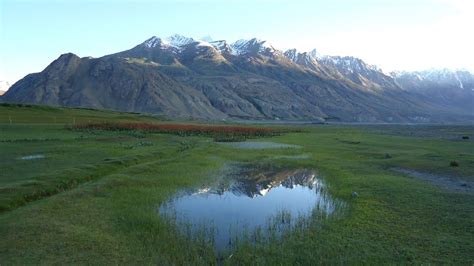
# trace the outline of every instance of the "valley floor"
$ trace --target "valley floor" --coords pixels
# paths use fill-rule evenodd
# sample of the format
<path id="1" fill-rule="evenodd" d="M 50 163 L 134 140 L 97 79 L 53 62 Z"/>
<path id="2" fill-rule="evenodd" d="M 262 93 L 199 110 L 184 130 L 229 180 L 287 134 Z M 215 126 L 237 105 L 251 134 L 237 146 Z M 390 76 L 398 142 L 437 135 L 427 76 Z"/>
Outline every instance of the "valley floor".
<path id="1" fill-rule="evenodd" d="M 468 191 L 451 190 L 432 182 L 392 170 L 398 168 L 442 177 L 467 185 L 474 183 L 474 126 L 429 126 L 423 127 L 391 126 L 317 125 L 292 125 L 302 131 L 254 140 L 292 145 L 273 148 L 244 149 L 234 145 L 222 145 L 205 136 L 188 136 L 130 131 L 78 131 L 67 128 L 75 123 L 112 121 L 159 122 L 156 118 L 135 114 L 87 110 L 2 105 L 0 109 L 0 236 L 0 261 L 1 265 L 22 264 L 204 264 L 257 264 L 280 265 L 396 263 L 474 264 L 474 195 Z M 178 190 L 211 182 L 216 176 L 216 171 L 226 164 L 234 162 L 314 169 L 323 177 L 333 195 L 347 203 L 347 210 L 342 216 L 295 231 L 281 240 L 260 244 L 241 244 L 230 254 L 216 255 L 210 244 L 189 239 L 180 234 L 174 226 L 158 215 L 159 206 Z"/>

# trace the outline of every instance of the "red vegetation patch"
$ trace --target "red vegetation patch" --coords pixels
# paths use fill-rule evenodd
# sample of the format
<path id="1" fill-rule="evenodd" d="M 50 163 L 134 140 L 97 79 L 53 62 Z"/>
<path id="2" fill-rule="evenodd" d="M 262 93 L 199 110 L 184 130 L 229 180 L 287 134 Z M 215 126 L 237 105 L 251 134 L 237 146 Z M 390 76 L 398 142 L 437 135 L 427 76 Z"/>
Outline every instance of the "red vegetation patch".
<path id="1" fill-rule="evenodd" d="M 182 124 L 165 124 L 143 123 L 131 123 L 122 122 L 118 123 L 95 123 L 77 124 L 72 129 L 95 130 L 122 131 L 136 130 L 140 131 L 175 134 L 182 136 L 211 136 L 221 138 L 220 140 L 225 141 L 225 137 L 240 137 L 244 138 L 255 137 L 272 136 L 281 134 L 282 130 L 276 130 L 271 128 L 257 127 L 230 126 L 214 125 L 204 125 Z"/>

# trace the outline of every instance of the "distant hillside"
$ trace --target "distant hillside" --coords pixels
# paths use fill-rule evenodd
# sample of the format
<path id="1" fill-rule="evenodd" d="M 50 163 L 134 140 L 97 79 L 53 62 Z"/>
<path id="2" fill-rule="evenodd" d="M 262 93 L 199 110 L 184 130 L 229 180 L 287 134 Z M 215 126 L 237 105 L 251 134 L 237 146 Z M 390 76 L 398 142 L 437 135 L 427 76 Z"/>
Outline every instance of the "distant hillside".
<path id="1" fill-rule="evenodd" d="M 365 122 L 461 122 L 474 121 L 473 103 L 474 95 L 470 86 L 457 87 L 441 79 L 418 81 L 407 74 L 396 73 L 389 75 L 359 59 L 351 57 L 321 56 L 314 50 L 310 52 L 300 52 L 296 50 L 280 51 L 267 42 L 257 39 L 245 40 L 229 43 L 223 40 L 206 42 L 177 35 L 165 39 L 153 37 L 129 50 L 98 58 L 81 58 L 71 53 L 62 55 L 41 72 L 28 75 L 13 85 L 9 91 L 0 98 L 3 102 L 36 103 L 59 106 L 85 107 L 160 114 L 174 118 L 191 118 L 215 120 L 229 119 L 298 120 Z M 473 75 L 466 73 L 466 81 Z"/>
<path id="2" fill-rule="evenodd" d="M 471 114 L 474 114 L 474 75 L 467 71 L 452 71 L 445 69 L 440 70 L 431 70 L 415 72 L 404 72 L 392 73 L 398 85 L 422 98 L 428 99 L 432 102 L 460 112 L 466 111 Z"/>

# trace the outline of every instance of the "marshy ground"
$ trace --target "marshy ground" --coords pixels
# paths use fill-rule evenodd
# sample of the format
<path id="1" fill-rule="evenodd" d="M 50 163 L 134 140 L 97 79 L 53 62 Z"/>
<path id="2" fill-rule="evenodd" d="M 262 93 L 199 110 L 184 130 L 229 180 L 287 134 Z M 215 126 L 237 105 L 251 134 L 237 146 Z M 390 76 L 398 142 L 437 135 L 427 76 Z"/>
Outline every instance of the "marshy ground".
<path id="1" fill-rule="evenodd" d="M 130 123 L 172 123 L 144 115 L 103 111 L 3 105 L 0 109 L 0 258 L 1 264 L 191 264 L 242 264 L 389 263 L 429 263 L 474 264 L 474 195 L 466 191 L 449 189 L 432 180 L 394 171 L 398 169 L 440 177 L 465 188 L 474 182 L 474 126 L 375 126 L 313 125 L 288 127 L 276 134 L 266 134 L 242 141 L 242 135 L 185 134 L 140 130 L 73 129 L 72 126 L 83 123 L 123 122 Z M 316 213 L 306 219 L 304 225 L 285 233 L 285 238 L 275 238 L 270 241 L 244 241 L 235 246 L 227 257 L 219 256 L 211 242 L 182 233 L 179 226 L 160 214 L 159 209 L 182 191 L 208 187 L 216 182 L 222 169 L 234 164 L 259 166 L 267 174 L 250 176 L 259 177 L 257 184 L 268 184 L 268 178 L 282 181 L 267 169 L 309 169 L 322 179 L 331 198 L 344 203 L 344 213 L 333 219 L 320 219 Z"/>

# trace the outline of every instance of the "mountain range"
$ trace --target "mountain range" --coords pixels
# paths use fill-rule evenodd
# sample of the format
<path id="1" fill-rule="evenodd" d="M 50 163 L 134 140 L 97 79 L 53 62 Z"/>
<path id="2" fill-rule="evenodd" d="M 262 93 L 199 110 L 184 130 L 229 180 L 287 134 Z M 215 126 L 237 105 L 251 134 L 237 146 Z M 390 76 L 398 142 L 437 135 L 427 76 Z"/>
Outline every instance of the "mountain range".
<path id="1" fill-rule="evenodd" d="M 158 114 L 172 118 L 218 120 L 293 120 L 359 122 L 448 122 L 458 123 L 474 121 L 474 75 L 466 71 L 435 70 L 416 72 L 401 72 L 385 73 L 380 69 L 354 57 L 329 56 L 321 55 L 316 50 L 301 52 L 294 49 L 283 51 L 277 49 L 266 41 L 255 38 L 228 43 L 224 40 L 215 41 L 208 39 L 204 41 L 177 35 L 166 38 L 152 37 L 128 50 L 97 58 L 85 57 L 81 58 L 71 53 L 63 54 L 41 72 L 28 75 L 14 84 L 0 99 L 4 102 L 43 104 L 57 106 L 81 107 Z"/>

